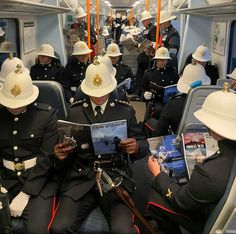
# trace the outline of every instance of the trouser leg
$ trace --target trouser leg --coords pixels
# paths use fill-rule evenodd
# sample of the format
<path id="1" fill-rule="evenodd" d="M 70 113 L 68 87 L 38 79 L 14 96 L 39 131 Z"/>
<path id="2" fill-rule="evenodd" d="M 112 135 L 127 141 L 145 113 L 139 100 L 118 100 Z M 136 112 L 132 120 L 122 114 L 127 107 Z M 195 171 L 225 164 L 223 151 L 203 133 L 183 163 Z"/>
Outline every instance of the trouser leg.
<path id="1" fill-rule="evenodd" d="M 75 202 L 72 198 L 65 196 L 63 196 L 59 197 L 58 204 L 54 218 L 51 223 L 49 230 L 49 234 L 67 234 L 72 233 L 74 234 L 79 232 L 79 229 L 81 225 L 88 216 L 92 210 L 96 207 L 97 203 L 97 201 L 96 197 L 93 192 L 93 190 L 92 190 L 79 200 Z"/>

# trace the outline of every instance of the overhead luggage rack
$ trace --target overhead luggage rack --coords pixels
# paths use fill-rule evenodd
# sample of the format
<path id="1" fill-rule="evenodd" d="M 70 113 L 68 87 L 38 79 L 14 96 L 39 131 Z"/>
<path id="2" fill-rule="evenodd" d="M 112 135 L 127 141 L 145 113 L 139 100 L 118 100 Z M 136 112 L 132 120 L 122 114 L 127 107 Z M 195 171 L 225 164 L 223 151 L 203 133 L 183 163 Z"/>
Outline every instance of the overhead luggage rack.
<path id="1" fill-rule="evenodd" d="M 69 7 L 63 7 L 46 4 L 29 1 L 23 0 L 0 0 L 0 11 L 1 15 L 4 14 L 13 15 L 16 13 L 24 15 L 42 15 L 59 14 L 72 11 L 70 10 L 72 9 L 68 6 Z"/>
<path id="2" fill-rule="evenodd" d="M 236 1 L 229 3 L 215 4 L 203 6 L 191 8 L 186 8 L 178 9 L 178 12 L 182 14 L 197 15 L 201 15 L 213 17 L 214 16 L 229 16 L 236 15 Z"/>

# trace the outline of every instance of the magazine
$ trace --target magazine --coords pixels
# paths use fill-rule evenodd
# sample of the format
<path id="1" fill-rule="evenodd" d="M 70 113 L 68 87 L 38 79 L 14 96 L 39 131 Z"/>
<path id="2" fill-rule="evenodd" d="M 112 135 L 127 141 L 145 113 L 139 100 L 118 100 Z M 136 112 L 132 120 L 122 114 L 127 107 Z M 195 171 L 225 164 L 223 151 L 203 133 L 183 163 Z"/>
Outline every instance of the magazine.
<path id="1" fill-rule="evenodd" d="M 112 154 L 117 153 L 116 142 L 119 143 L 120 140 L 124 140 L 127 139 L 127 124 L 126 120 L 117 120 L 119 121 L 114 121 L 110 122 L 93 124 L 89 127 L 91 127 L 91 132 L 92 140 L 94 148 L 94 151 L 96 155 L 101 154 Z"/>
<path id="2" fill-rule="evenodd" d="M 145 39 L 139 44 L 139 48 L 141 52 L 146 51 L 147 47 L 152 46 L 152 42 L 150 40 L 146 39 Z"/>
<path id="3" fill-rule="evenodd" d="M 193 170 L 196 163 L 200 163 L 206 158 L 214 154 L 218 149 L 218 145 L 217 141 L 213 138 L 212 138 L 208 132 L 197 132 L 193 133 L 186 133 L 182 134 L 183 148 L 187 167 L 189 178 L 191 175 Z"/>
<path id="4" fill-rule="evenodd" d="M 83 124 L 66 121 L 62 120 L 58 120 L 58 124 L 59 136 L 60 142 L 64 141 L 68 137 L 69 137 L 76 141 L 77 150 L 84 152 L 87 150 L 91 152 L 92 149 L 96 155 L 103 154 L 113 154 L 118 152 L 116 146 L 119 142 L 121 140 L 127 139 L 127 124 L 126 120 L 120 120 L 102 123 L 98 123 L 90 125 L 88 124 Z"/>
<path id="5" fill-rule="evenodd" d="M 175 84 L 167 86 L 162 86 L 157 84 L 153 82 L 150 82 L 150 86 L 152 91 L 151 92 L 155 94 L 162 95 L 163 97 L 162 101 L 164 105 L 172 96 L 173 96 L 178 93 L 177 86 L 177 84 Z"/>
<path id="6" fill-rule="evenodd" d="M 149 148 L 153 156 L 155 156 L 160 164 L 161 168 L 161 170 L 168 174 L 171 178 L 174 178 L 177 183 L 181 184 L 186 183 L 188 179 L 188 175 L 186 166 L 184 156 L 182 152 L 182 142 L 181 138 L 177 137 L 175 136 L 177 135 L 165 135 L 167 136 L 163 136 L 151 138 L 148 139 L 149 144 Z"/>
<path id="7" fill-rule="evenodd" d="M 62 142 L 66 140 L 66 138 L 70 138 L 74 140 L 77 147 L 77 150 L 80 152 L 84 152 L 87 150 L 93 150 L 93 146 L 92 142 L 91 137 L 90 125 L 86 124 L 82 124 L 66 121 L 62 120 L 58 120 L 58 126 L 59 138 L 59 142 Z"/>

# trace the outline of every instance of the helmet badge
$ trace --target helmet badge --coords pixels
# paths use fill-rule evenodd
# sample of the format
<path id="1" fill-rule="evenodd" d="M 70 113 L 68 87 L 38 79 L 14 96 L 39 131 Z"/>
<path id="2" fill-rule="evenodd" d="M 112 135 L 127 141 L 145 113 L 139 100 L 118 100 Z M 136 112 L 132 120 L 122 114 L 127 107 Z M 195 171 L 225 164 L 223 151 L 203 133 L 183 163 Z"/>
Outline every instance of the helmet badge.
<path id="1" fill-rule="evenodd" d="M 102 78 L 98 75 L 100 74 L 96 74 L 94 78 L 93 79 L 93 83 L 95 86 L 99 86 L 102 85 Z"/>
<path id="2" fill-rule="evenodd" d="M 12 87 L 10 91 L 12 95 L 16 97 L 16 96 L 20 95 L 22 91 L 21 90 L 20 86 L 17 84 L 16 83 L 13 87 L 13 89 Z"/>

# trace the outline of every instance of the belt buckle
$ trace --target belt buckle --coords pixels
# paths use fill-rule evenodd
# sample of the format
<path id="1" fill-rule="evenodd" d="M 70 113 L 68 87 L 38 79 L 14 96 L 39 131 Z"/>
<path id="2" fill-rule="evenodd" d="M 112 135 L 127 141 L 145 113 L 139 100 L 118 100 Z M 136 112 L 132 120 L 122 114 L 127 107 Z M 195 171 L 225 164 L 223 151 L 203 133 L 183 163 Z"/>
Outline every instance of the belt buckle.
<path id="1" fill-rule="evenodd" d="M 20 171 L 24 169 L 25 167 L 23 163 L 15 163 L 14 165 L 14 169 L 18 171 Z"/>
<path id="2" fill-rule="evenodd" d="M 100 167 L 100 162 L 98 161 L 94 161 L 94 171 L 98 171 Z"/>

